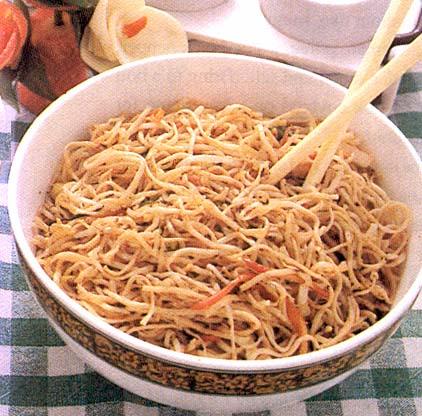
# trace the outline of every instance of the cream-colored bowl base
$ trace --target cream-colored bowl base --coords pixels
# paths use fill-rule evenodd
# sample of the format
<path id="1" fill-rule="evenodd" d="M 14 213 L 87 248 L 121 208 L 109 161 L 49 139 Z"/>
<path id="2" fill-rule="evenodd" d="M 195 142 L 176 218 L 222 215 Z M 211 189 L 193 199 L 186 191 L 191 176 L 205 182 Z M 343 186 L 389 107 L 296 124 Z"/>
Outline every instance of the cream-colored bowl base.
<path id="1" fill-rule="evenodd" d="M 240 412 L 254 412 L 280 409 L 318 394 L 343 381 L 354 372 L 356 368 L 332 379 L 314 386 L 285 393 L 254 396 L 211 395 L 194 393 L 177 389 L 173 389 L 140 379 L 125 372 L 109 364 L 84 348 L 67 335 L 55 322 L 49 319 L 50 323 L 62 339 L 76 355 L 97 372 L 117 385 L 135 394 L 152 401 L 167 405 L 197 412 L 202 412 L 214 415 L 229 415 Z"/>

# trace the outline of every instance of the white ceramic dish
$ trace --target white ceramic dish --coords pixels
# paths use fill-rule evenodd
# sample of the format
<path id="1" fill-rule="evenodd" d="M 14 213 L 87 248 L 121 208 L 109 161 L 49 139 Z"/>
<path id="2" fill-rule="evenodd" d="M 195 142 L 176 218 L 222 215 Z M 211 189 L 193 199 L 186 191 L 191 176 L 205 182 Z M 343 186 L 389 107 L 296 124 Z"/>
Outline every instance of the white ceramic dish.
<path id="1" fill-rule="evenodd" d="M 147 5 L 159 8 L 163 10 L 183 12 L 188 12 L 205 10 L 211 8 L 218 6 L 227 1 L 228 0 L 146 0 Z"/>
<path id="2" fill-rule="evenodd" d="M 9 214 L 21 261 L 34 294 L 63 338 L 79 356 L 112 381 L 142 396 L 168 404 L 200 411 L 242 412 L 274 408 L 317 394 L 343 379 L 380 347 L 394 331 L 415 300 L 422 285 L 421 267 L 422 217 L 422 167 L 416 152 L 396 127 L 376 109 L 369 106 L 356 117 L 352 126 L 358 134 L 366 138 L 366 147 L 375 157 L 378 172 L 382 173 L 382 183 L 392 196 L 408 204 L 414 212 L 408 259 L 394 308 L 382 319 L 369 329 L 346 341 L 323 350 L 289 358 L 250 362 L 212 359 L 192 356 L 163 349 L 127 335 L 94 317 L 59 289 L 38 265 L 30 246 L 32 220 L 42 202 L 66 143 L 77 138 L 87 137 L 87 127 L 120 113 L 140 110 L 146 106 L 166 106 L 184 97 L 195 99 L 205 104 L 218 107 L 228 103 L 240 102 L 272 115 L 296 107 L 307 107 L 320 117 L 325 116 L 336 107 L 344 95 L 345 89 L 315 74 L 275 62 L 240 56 L 219 54 L 183 54 L 149 59 L 113 69 L 80 84 L 52 104 L 35 120 L 18 147 L 11 171 L 9 185 Z"/>
<path id="3" fill-rule="evenodd" d="M 307 43 L 321 46 L 340 47 L 354 46 L 369 41 L 375 32 L 389 4 L 389 0 L 264 0 L 260 0 L 263 12 L 269 21 L 281 32 L 291 37 Z"/>

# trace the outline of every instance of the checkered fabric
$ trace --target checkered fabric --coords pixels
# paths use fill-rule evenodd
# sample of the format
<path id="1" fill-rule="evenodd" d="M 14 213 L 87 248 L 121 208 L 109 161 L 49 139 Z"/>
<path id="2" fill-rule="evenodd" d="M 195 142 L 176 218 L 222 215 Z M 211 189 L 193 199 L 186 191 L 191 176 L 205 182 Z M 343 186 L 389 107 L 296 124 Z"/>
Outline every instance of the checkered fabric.
<path id="1" fill-rule="evenodd" d="M 160 405 L 129 393 L 105 380 L 81 362 L 63 343 L 52 329 L 29 291 L 18 263 L 6 207 L 8 174 L 15 149 L 28 124 L 15 119 L 6 130 L 0 134 L 0 416 L 175 416 L 196 415 L 189 412 Z M 322 416 L 411 416 L 422 415 L 422 297 L 418 301 L 397 332 L 382 349 L 353 375 L 344 382 L 317 396 L 288 408 L 277 411 L 263 412 L 255 415 Z M 422 155 L 422 65 L 415 70 L 403 77 L 391 119 L 395 122 Z"/>

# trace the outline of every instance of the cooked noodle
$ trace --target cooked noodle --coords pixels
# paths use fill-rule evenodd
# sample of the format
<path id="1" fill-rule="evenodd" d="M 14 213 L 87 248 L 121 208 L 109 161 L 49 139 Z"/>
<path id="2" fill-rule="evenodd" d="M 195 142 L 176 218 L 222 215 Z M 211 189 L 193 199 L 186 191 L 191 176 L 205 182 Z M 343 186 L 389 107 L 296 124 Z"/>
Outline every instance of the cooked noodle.
<path id="1" fill-rule="evenodd" d="M 69 295 L 93 314 L 127 333 L 154 344 L 185 353 L 228 359 L 265 359 L 290 356 L 331 346 L 366 329 L 387 313 L 391 306 L 400 278 L 401 266 L 405 260 L 410 212 L 406 206 L 390 199 L 376 183 L 369 155 L 359 147 L 359 139 L 348 131 L 321 184 L 314 188 L 304 190 L 302 183 L 312 160 L 312 155 L 275 186 L 266 184 L 269 168 L 319 123 L 307 110 L 298 109 L 272 119 L 237 103 L 219 111 L 201 106 L 175 108 L 167 112 L 161 109 L 146 109 L 137 115 L 123 115 L 94 126 L 89 140 L 71 142 L 67 145 L 59 172 L 35 221 L 34 245 L 39 262 L 50 277 Z"/>

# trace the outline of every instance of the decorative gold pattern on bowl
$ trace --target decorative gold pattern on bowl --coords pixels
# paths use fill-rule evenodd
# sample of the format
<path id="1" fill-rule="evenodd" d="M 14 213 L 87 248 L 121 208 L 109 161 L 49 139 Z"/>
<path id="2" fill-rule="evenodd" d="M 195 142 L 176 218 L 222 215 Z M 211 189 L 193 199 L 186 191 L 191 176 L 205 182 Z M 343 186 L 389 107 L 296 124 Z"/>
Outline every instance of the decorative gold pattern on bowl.
<path id="1" fill-rule="evenodd" d="M 164 386 L 201 393 L 228 395 L 258 395 L 279 393 L 308 387 L 335 377 L 359 365 L 380 348 L 388 337 L 395 331 L 397 325 L 361 347 L 344 355 L 319 364 L 272 372 L 236 373 L 201 370 L 165 362 L 124 346 L 100 333 L 77 318 L 51 296 L 39 281 L 18 250 L 19 257 L 27 278 L 33 292 L 46 313 L 76 342 L 108 363 L 142 379 L 160 384 Z"/>

